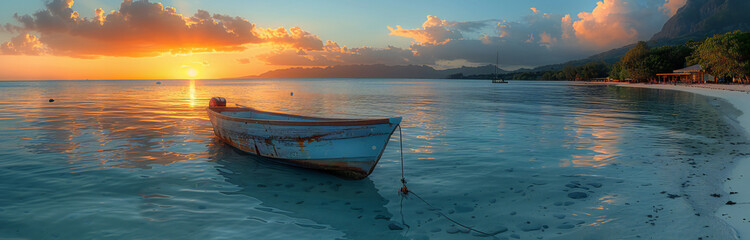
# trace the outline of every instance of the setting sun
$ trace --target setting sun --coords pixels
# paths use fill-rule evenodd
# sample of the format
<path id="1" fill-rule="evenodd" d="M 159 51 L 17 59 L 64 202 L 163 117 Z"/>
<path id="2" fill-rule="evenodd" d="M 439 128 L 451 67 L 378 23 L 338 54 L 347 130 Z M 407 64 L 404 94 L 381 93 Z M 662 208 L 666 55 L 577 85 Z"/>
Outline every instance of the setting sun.
<path id="1" fill-rule="evenodd" d="M 199 74 L 198 73 L 195 69 L 191 68 L 186 71 L 188 72 L 186 72 L 189 77 L 195 77 Z"/>

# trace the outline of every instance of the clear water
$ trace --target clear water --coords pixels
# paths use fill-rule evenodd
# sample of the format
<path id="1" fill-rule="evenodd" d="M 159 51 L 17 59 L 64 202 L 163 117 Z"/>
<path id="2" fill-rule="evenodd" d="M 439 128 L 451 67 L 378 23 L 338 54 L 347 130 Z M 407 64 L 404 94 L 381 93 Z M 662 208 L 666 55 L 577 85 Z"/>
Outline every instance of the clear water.
<path id="1" fill-rule="evenodd" d="M 482 238 L 438 215 L 438 211 L 500 239 L 693 239 L 698 238 L 725 239 L 734 237 L 733 229 L 712 214 L 727 199 L 710 197 L 711 193 L 723 194 L 720 185 L 736 154 L 743 154 L 748 145 L 731 125 L 732 109 L 718 100 L 681 92 L 555 82 L 515 82 L 495 85 L 486 81 L 317 79 L 313 80 L 196 80 L 150 81 L 60 81 L 0 82 L 0 238 L 57 239 L 248 239 L 459 239 Z M 401 171 L 398 134 L 394 135 L 373 175 L 363 181 L 350 181 L 317 172 L 282 165 L 237 151 L 215 139 L 204 109 L 211 96 L 224 96 L 231 103 L 267 110 L 325 117 L 380 117 L 403 116 L 405 171 L 410 189 L 430 203 L 433 209 L 413 196 L 402 199 L 397 193 Z M 404 230 L 391 230 L 390 225 L 400 225 Z"/>

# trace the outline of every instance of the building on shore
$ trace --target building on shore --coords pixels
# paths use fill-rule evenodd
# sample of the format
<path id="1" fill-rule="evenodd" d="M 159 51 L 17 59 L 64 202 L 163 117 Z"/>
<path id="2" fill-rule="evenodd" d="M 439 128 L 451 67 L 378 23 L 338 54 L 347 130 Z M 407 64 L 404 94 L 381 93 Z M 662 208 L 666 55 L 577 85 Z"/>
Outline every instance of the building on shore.
<path id="1" fill-rule="evenodd" d="M 681 69 L 674 70 L 672 73 L 661 73 L 657 74 L 656 78 L 652 79 L 651 82 L 658 83 L 699 83 L 716 82 L 716 78 L 709 74 L 705 73 L 700 65 L 694 65 Z"/>

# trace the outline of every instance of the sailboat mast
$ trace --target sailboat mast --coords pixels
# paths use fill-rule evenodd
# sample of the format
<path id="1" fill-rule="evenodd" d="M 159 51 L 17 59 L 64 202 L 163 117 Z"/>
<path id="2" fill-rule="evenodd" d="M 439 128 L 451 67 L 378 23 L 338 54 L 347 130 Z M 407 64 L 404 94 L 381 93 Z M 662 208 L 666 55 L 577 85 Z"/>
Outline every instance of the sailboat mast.
<path id="1" fill-rule="evenodd" d="M 496 79 L 497 77 L 497 70 L 499 62 L 499 51 L 496 51 L 496 63 L 494 69 L 495 74 L 494 72 L 494 75 Z"/>
<path id="2" fill-rule="evenodd" d="M 492 81 L 492 83 L 508 83 L 508 82 L 498 77 L 498 72 L 499 66 L 498 68 L 499 62 L 499 50 L 500 49 L 496 50 L 496 63 L 494 67 L 494 75 Z"/>

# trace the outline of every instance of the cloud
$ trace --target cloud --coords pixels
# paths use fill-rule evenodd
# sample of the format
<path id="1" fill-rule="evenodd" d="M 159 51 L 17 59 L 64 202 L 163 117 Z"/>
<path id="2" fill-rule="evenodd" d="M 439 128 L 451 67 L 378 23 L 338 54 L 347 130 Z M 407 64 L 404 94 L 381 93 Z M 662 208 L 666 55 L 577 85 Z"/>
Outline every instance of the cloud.
<path id="1" fill-rule="evenodd" d="M 449 41 L 463 39 L 464 37 L 464 33 L 474 33 L 480 31 L 484 28 L 494 25 L 501 20 L 491 19 L 475 21 L 464 21 L 460 22 L 443 20 L 433 15 L 428 15 L 426 21 L 422 24 L 422 28 L 414 29 L 405 29 L 399 25 L 394 28 L 389 26 L 387 27 L 390 31 L 390 35 L 411 38 L 419 43 L 430 44 L 443 44 Z"/>
<path id="2" fill-rule="evenodd" d="M 269 65 L 284 66 L 319 66 L 365 64 L 379 64 L 396 65 L 413 64 L 446 67 L 452 64 L 480 65 L 495 63 L 495 52 L 500 52 L 500 65 L 511 68 L 536 66 L 567 61 L 649 38 L 686 0 L 602 0 L 589 12 L 570 14 L 544 13 L 533 7 L 528 15 L 514 21 L 495 19 L 471 21 L 452 21 L 429 15 L 419 28 L 407 29 L 399 25 L 388 27 L 391 36 L 412 38 L 411 46 L 376 48 L 367 46 L 357 47 L 341 46 L 334 41 L 323 42 L 319 37 L 298 27 L 260 28 L 246 19 L 199 10 L 191 16 L 183 16 L 174 8 L 143 0 L 138 1 L 124 0 L 117 11 L 94 10 L 94 15 L 89 18 L 83 17 L 73 9 L 73 0 L 51 0 L 45 9 L 30 15 L 13 15 L 18 23 L 14 25 L 7 24 L 2 28 L 19 34 L 0 46 L 0 54 L 41 55 L 46 54 L 84 58 L 105 56 L 147 57 L 170 53 L 175 54 L 228 51 L 243 51 L 251 44 L 266 44 L 275 46 L 271 51 L 256 55 L 256 59 Z M 236 63 L 249 64 L 253 58 L 238 58 Z"/>
<path id="3" fill-rule="evenodd" d="M 421 29 L 404 29 L 398 24 L 395 29 L 389 26 L 387 27 L 390 31 L 390 35 L 406 37 L 411 38 L 420 43 L 443 44 L 451 40 L 459 39 L 463 38 L 462 34 L 458 31 L 454 30 L 450 28 L 453 24 L 432 15 L 427 15 L 428 20 L 424 22 Z"/>
<path id="4" fill-rule="evenodd" d="M 571 16 L 568 14 L 561 18 L 561 37 L 564 39 L 570 39 L 570 38 L 574 37 L 574 33 L 573 22 Z"/>
<path id="5" fill-rule="evenodd" d="M 500 52 L 499 64 L 507 68 L 530 67 L 568 61 L 629 44 L 648 38 L 659 29 L 669 16 L 661 7 L 670 6 L 680 0 L 604 0 L 597 3 L 591 12 L 581 12 L 575 17 L 568 14 L 543 13 L 534 7 L 528 15 L 516 21 L 492 19 L 487 20 L 458 22 L 446 20 L 430 14 L 420 28 L 406 29 L 398 25 L 394 28 L 389 26 L 390 35 L 410 38 L 415 41 L 407 48 L 390 47 L 381 49 L 368 47 L 353 48 L 341 47 L 333 41 L 328 41 L 321 50 L 297 51 L 289 49 L 272 52 L 258 56 L 260 60 L 272 65 L 299 66 L 319 66 L 353 64 L 368 64 L 381 63 L 393 65 L 406 64 L 421 64 L 442 67 L 452 64 L 478 65 L 495 63 L 495 52 Z"/>
<path id="6" fill-rule="evenodd" d="M 298 27 L 294 27 L 289 29 L 289 31 L 283 28 L 271 29 L 259 29 L 260 34 L 262 38 L 275 43 L 279 43 L 288 45 L 294 48 L 309 50 L 319 50 L 323 48 L 323 44 L 319 37 L 308 32 L 304 31 Z"/>
<path id="7" fill-rule="evenodd" d="M 558 14 L 551 14 L 545 13 L 543 14 L 533 14 L 525 16 L 519 21 L 507 21 L 499 22 L 496 29 L 502 38 L 510 42 L 527 42 L 540 43 L 535 38 L 543 34 L 548 35 L 550 38 L 560 36 L 563 34 L 561 22 L 562 16 Z"/>
<path id="8" fill-rule="evenodd" d="M 328 40 L 322 50 L 318 51 L 307 51 L 286 49 L 259 55 L 258 59 L 270 65 L 295 66 L 322 66 L 341 65 L 364 64 L 386 64 L 391 65 L 420 64 L 420 62 L 416 62 L 414 53 L 408 49 L 404 49 L 391 46 L 384 48 L 361 47 L 355 48 L 341 47 L 338 43 Z"/>
<path id="9" fill-rule="evenodd" d="M 598 2 L 592 12 L 582 12 L 577 15 L 579 19 L 573 23 L 576 37 L 584 43 L 592 44 L 600 49 L 604 49 L 618 47 L 635 42 L 642 39 L 646 39 L 650 37 L 660 29 L 662 25 L 669 17 L 662 11 L 658 9 L 663 6 L 664 1 L 660 0 L 605 0 Z"/>
<path id="10" fill-rule="evenodd" d="M 177 13 L 175 8 L 163 6 L 159 3 L 152 3 L 146 0 L 135 1 L 123 0 L 118 11 L 112 11 L 107 14 L 101 9 L 95 9 L 93 18 L 82 18 L 78 12 L 73 10 L 73 0 L 54 0 L 46 4 L 46 8 L 31 15 L 13 15 L 20 25 L 6 25 L 5 29 L 25 34 L 34 33 L 39 34 L 38 42 L 42 43 L 49 54 L 85 58 L 104 56 L 115 56 L 138 57 L 156 56 L 165 53 L 179 54 L 186 53 L 225 51 L 241 51 L 246 49 L 245 44 L 260 44 L 267 43 L 302 49 L 320 49 L 323 43 L 319 38 L 297 27 L 292 27 L 289 32 L 285 28 L 269 29 L 261 29 L 245 19 L 198 10 L 193 16 L 187 17 Z"/>
<path id="11" fill-rule="evenodd" d="M 494 26 L 494 25 L 501 20 L 493 19 L 486 19 L 488 20 L 470 21 L 455 22 L 453 21 L 446 21 L 448 27 L 452 28 L 458 31 L 465 32 L 475 32 L 479 31 L 483 28 L 490 26 Z"/>
<path id="12" fill-rule="evenodd" d="M 42 55 L 46 50 L 42 44 L 36 36 L 29 34 L 22 34 L 13 38 L 8 42 L 6 42 L 0 45 L 0 54 L 9 55 Z"/>
<path id="13" fill-rule="evenodd" d="M 561 47 L 559 45 L 547 46 L 553 44 L 540 43 L 539 40 L 527 41 L 530 35 L 526 35 L 526 39 L 519 41 L 515 37 L 511 38 L 486 35 L 479 39 L 468 39 L 455 41 L 451 41 L 443 45 L 412 45 L 410 49 L 416 53 L 416 57 L 420 62 L 432 64 L 434 60 L 465 60 L 469 62 L 485 64 L 495 64 L 496 53 L 499 53 L 499 64 L 507 68 L 527 67 L 548 64 L 556 63 L 568 60 L 572 57 L 581 57 L 587 55 L 589 52 L 573 48 Z"/>
<path id="14" fill-rule="evenodd" d="M 500 50 L 500 65 L 516 67 L 525 67 L 553 63 L 573 57 L 579 57 L 592 52 L 588 51 L 577 51 L 581 48 L 562 43 L 560 39 L 563 32 L 561 22 L 562 16 L 555 14 L 541 14 L 537 12 L 525 17 L 520 21 L 504 21 L 492 19 L 479 21 L 455 22 L 444 20 L 432 15 L 428 16 L 421 29 L 404 29 L 399 26 L 395 29 L 389 27 L 392 35 L 414 38 L 415 42 L 407 49 L 412 53 L 411 56 L 400 55 L 409 63 L 435 65 L 439 63 L 457 63 L 486 64 L 495 62 L 495 52 Z M 483 33 L 478 39 L 469 39 L 465 38 L 467 32 L 475 32 L 490 24 L 496 26 L 495 31 L 489 34 L 500 34 L 493 36 Z M 475 26 L 469 29 L 464 26 Z"/>
<path id="15" fill-rule="evenodd" d="M 545 32 L 539 35 L 540 38 L 539 43 L 545 45 L 545 44 L 548 46 L 553 44 L 557 42 L 557 38 L 555 37 L 553 37 L 549 34 Z"/>
<path id="16" fill-rule="evenodd" d="M 666 2 L 662 7 L 661 5 L 660 10 L 664 11 L 670 17 L 674 16 L 679 9 L 685 5 L 687 0 L 666 0 Z"/>
<path id="17" fill-rule="evenodd" d="M 328 41 L 322 50 L 306 51 L 282 50 L 259 55 L 258 59 L 270 65 L 295 66 L 319 66 L 365 64 L 377 64 L 400 65 L 409 64 L 438 66 L 444 68 L 451 64 L 461 64 L 451 67 L 459 67 L 463 65 L 469 65 L 474 66 L 484 64 L 495 63 L 496 52 L 500 53 L 499 61 L 500 65 L 512 68 L 525 67 L 555 63 L 567 60 L 571 57 L 581 57 L 592 52 L 568 44 L 559 37 L 562 33 L 560 19 L 558 15 L 544 14 L 526 17 L 523 22 L 494 22 L 498 26 L 496 31 L 502 31 L 502 36 L 483 35 L 477 39 L 451 38 L 447 40 L 436 40 L 421 42 L 416 42 L 408 48 L 401 48 L 390 46 L 382 49 L 369 47 L 350 48 L 339 46 L 336 42 Z M 433 24 L 436 17 L 429 17 L 426 29 L 436 25 L 444 27 L 451 24 L 446 21 L 440 20 L 439 24 Z"/>
<path id="18" fill-rule="evenodd" d="M 282 50 L 273 52 L 259 55 L 258 59 L 266 63 L 271 65 L 286 66 L 321 66 L 340 65 L 335 61 L 331 60 L 326 57 L 326 52 L 318 52 L 315 54 L 309 55 L 303 51 L 298 51 L 286 49 Z"/>

